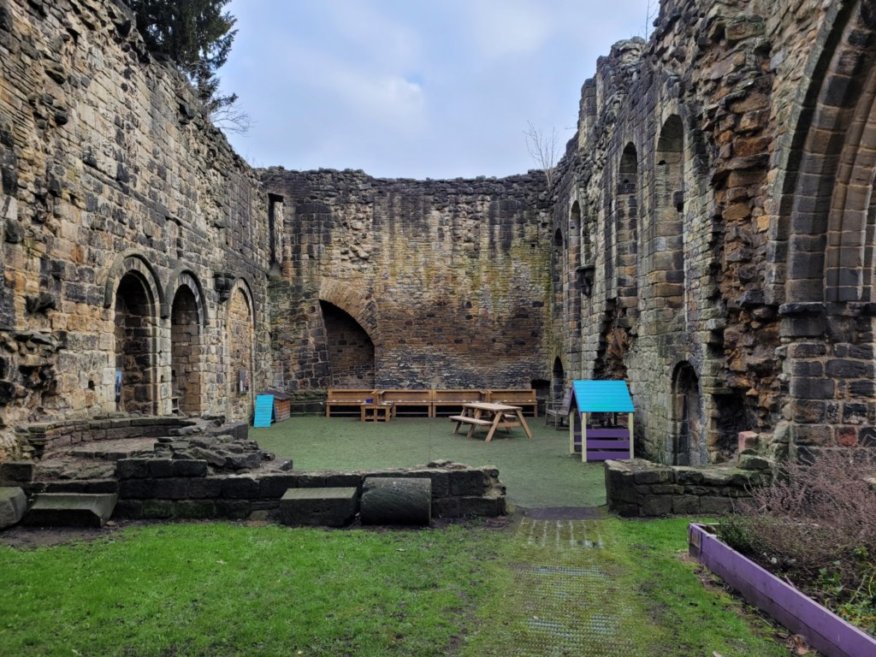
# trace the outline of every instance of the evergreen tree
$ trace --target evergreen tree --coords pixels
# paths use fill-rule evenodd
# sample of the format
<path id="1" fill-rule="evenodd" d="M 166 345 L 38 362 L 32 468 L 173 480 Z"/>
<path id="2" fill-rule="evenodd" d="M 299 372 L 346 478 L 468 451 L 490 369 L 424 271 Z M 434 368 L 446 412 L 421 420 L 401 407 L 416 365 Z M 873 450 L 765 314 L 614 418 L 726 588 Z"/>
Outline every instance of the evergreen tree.
<path id="1" fill-rule="evenodd" d="M 236 20 L 231 14 L 222 10 L 229 0 L 129 0 L 128 4 L 136 14 L 137 26 L 149 49 L 154 55 L 170 59 L 190 78 L 208 114 L 227 116 L 229 107 L 238 99 L 236 94 L 217 96 L 219 81 L 215 72 L 226 62 L 236 31 L 232 29 Z"/>

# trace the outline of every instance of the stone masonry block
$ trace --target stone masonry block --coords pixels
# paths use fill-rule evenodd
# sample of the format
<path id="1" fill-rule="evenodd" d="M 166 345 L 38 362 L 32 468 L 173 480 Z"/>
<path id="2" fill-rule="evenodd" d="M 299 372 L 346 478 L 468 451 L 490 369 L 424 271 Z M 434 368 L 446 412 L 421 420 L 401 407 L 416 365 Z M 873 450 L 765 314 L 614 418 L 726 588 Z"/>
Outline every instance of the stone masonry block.
<path id="1" fill-rule="evenodd" d="M 26 483 L 32 481 L 35 464 L 33 461 L 7 461 L 0 464 L 0 483 L 5 483 L 9 484 L 18 483 Z"/>
<path id="2" fill-rule="evenodd" d="M 223 479 L 221 493 L 222 497 L 228 499 L 253 499 L 259 497 L 259 482 L 251 476 L 229 476 Z"/>
<path id="3" fill-rule="evenodd" d="M 288 490 L 281 499 L 278 515 L 281 523 L 292 526 L 306 525 L 340 527 L 350 523 L 358 510 L 358 491 L 355 487 L 331 488 L 296 488 Z"/>
<path id="4" fill-rule="evenodd" d="M 32 505 L 22 520 L 23 524 L 31 526 L 63 526 L 86 527 L 101 527 L 111 517 L 118 498 L 116 494 L 75 494 L 59 493 L 57 494 L 41 494 L 36 497 Z"/>
<path id="5" fill-rule="evenodd" d="M 489 484 L 485 473 L 480 470 L 456 470 L 449 472 L 450 490 L 450 494 L 456 496 L 479 496 L 484 494 Z"/>
<path id="6" fill-rule="evenodd" d="M 0 487 L 0 530 L 7 527 L 17 524 L 23 517 L 27 507 L 27 499 L 23 489 L 16 487 Z"/>

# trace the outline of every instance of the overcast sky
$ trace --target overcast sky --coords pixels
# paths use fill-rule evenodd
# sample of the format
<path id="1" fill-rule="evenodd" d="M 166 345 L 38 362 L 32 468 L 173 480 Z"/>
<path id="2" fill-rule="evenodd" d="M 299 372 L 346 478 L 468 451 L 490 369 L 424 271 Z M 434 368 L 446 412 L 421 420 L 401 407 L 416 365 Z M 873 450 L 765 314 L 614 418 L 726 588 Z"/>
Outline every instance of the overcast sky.
<path id="1" fill-rule="evenodd" d="M 560 151 L 575 131 L 581 84 L 594 73 L 596 60 L 618 40 L 646 34 L 646 16 L 657 13 L 655 0 L 294 0 L 232 0 L 226 8 L 237 18 L 237 35 L 227 64 L 219 71 L 224 91 L 239 94 L 239 106 L 252 120 L 247 135 L 228 134 L 238 153 L 254 166 L 284 165 L 287 169 L 355 168 L 379 177 L 441 178 L 510 175 L 538 167 L 527 150 L 524 133 L 530 121 L 544 136 L 556 129 Z"/>

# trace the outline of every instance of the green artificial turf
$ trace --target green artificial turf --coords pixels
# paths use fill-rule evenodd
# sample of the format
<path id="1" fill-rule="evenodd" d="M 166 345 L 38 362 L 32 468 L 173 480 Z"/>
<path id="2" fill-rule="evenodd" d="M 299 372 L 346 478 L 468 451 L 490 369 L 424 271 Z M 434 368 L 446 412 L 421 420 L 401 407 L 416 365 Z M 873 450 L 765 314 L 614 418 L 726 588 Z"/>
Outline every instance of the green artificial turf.
<path id="1" fill-rule="evenodd" d="M 251 429 L 250 434 L 263 448 L 276 453 L 278 457 L 293 460 L 295 470 L 361 470 L 422 465 L 437 459 L 446 459 L 474 466 L 492 465 L 499 469 L 500 479 L 507 487 L 508 501 L 524 508 L 562 506 L 598 506 L 605 503 L 603 467 L 601 463 L 586 464 L 568 454 L 568 433 L 566 429 L 558 431 L 546 426 L 541 418 L 527 418 L 534 437 L 529 441 L 521 428 L 499 433 L 487 444 L 481 431 L 471 439 L 452 432 L 455 424 L 446 418 L 398 418 L 388 423 L 359 423 L 358 418 L 303 416 L 277 423 L 266 429 Z"/>

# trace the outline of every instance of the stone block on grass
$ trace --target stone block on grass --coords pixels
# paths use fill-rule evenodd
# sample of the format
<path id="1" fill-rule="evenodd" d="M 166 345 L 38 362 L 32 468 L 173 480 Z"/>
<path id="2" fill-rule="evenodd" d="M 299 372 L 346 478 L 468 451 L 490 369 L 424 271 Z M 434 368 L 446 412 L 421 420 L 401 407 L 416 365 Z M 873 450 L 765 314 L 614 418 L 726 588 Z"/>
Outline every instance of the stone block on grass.
<path id="1" fill-rule="evenodd" d="M 29 526 L 100 527 L 111 517 L 119 496 L 112 494 L 44 493 L 36 496 L 33 504 L 23 518 L 22 523 Z"/>
<path id="2" fill-rule="evenodd" d="M 278 514 L 280 523 L 291 526 L 320 526 L 341 527 L 351 523 L 358 509 L 358 490 L 354 487 L 328 487 L 324 488 L 291 488 L 281 498 Z"/>

